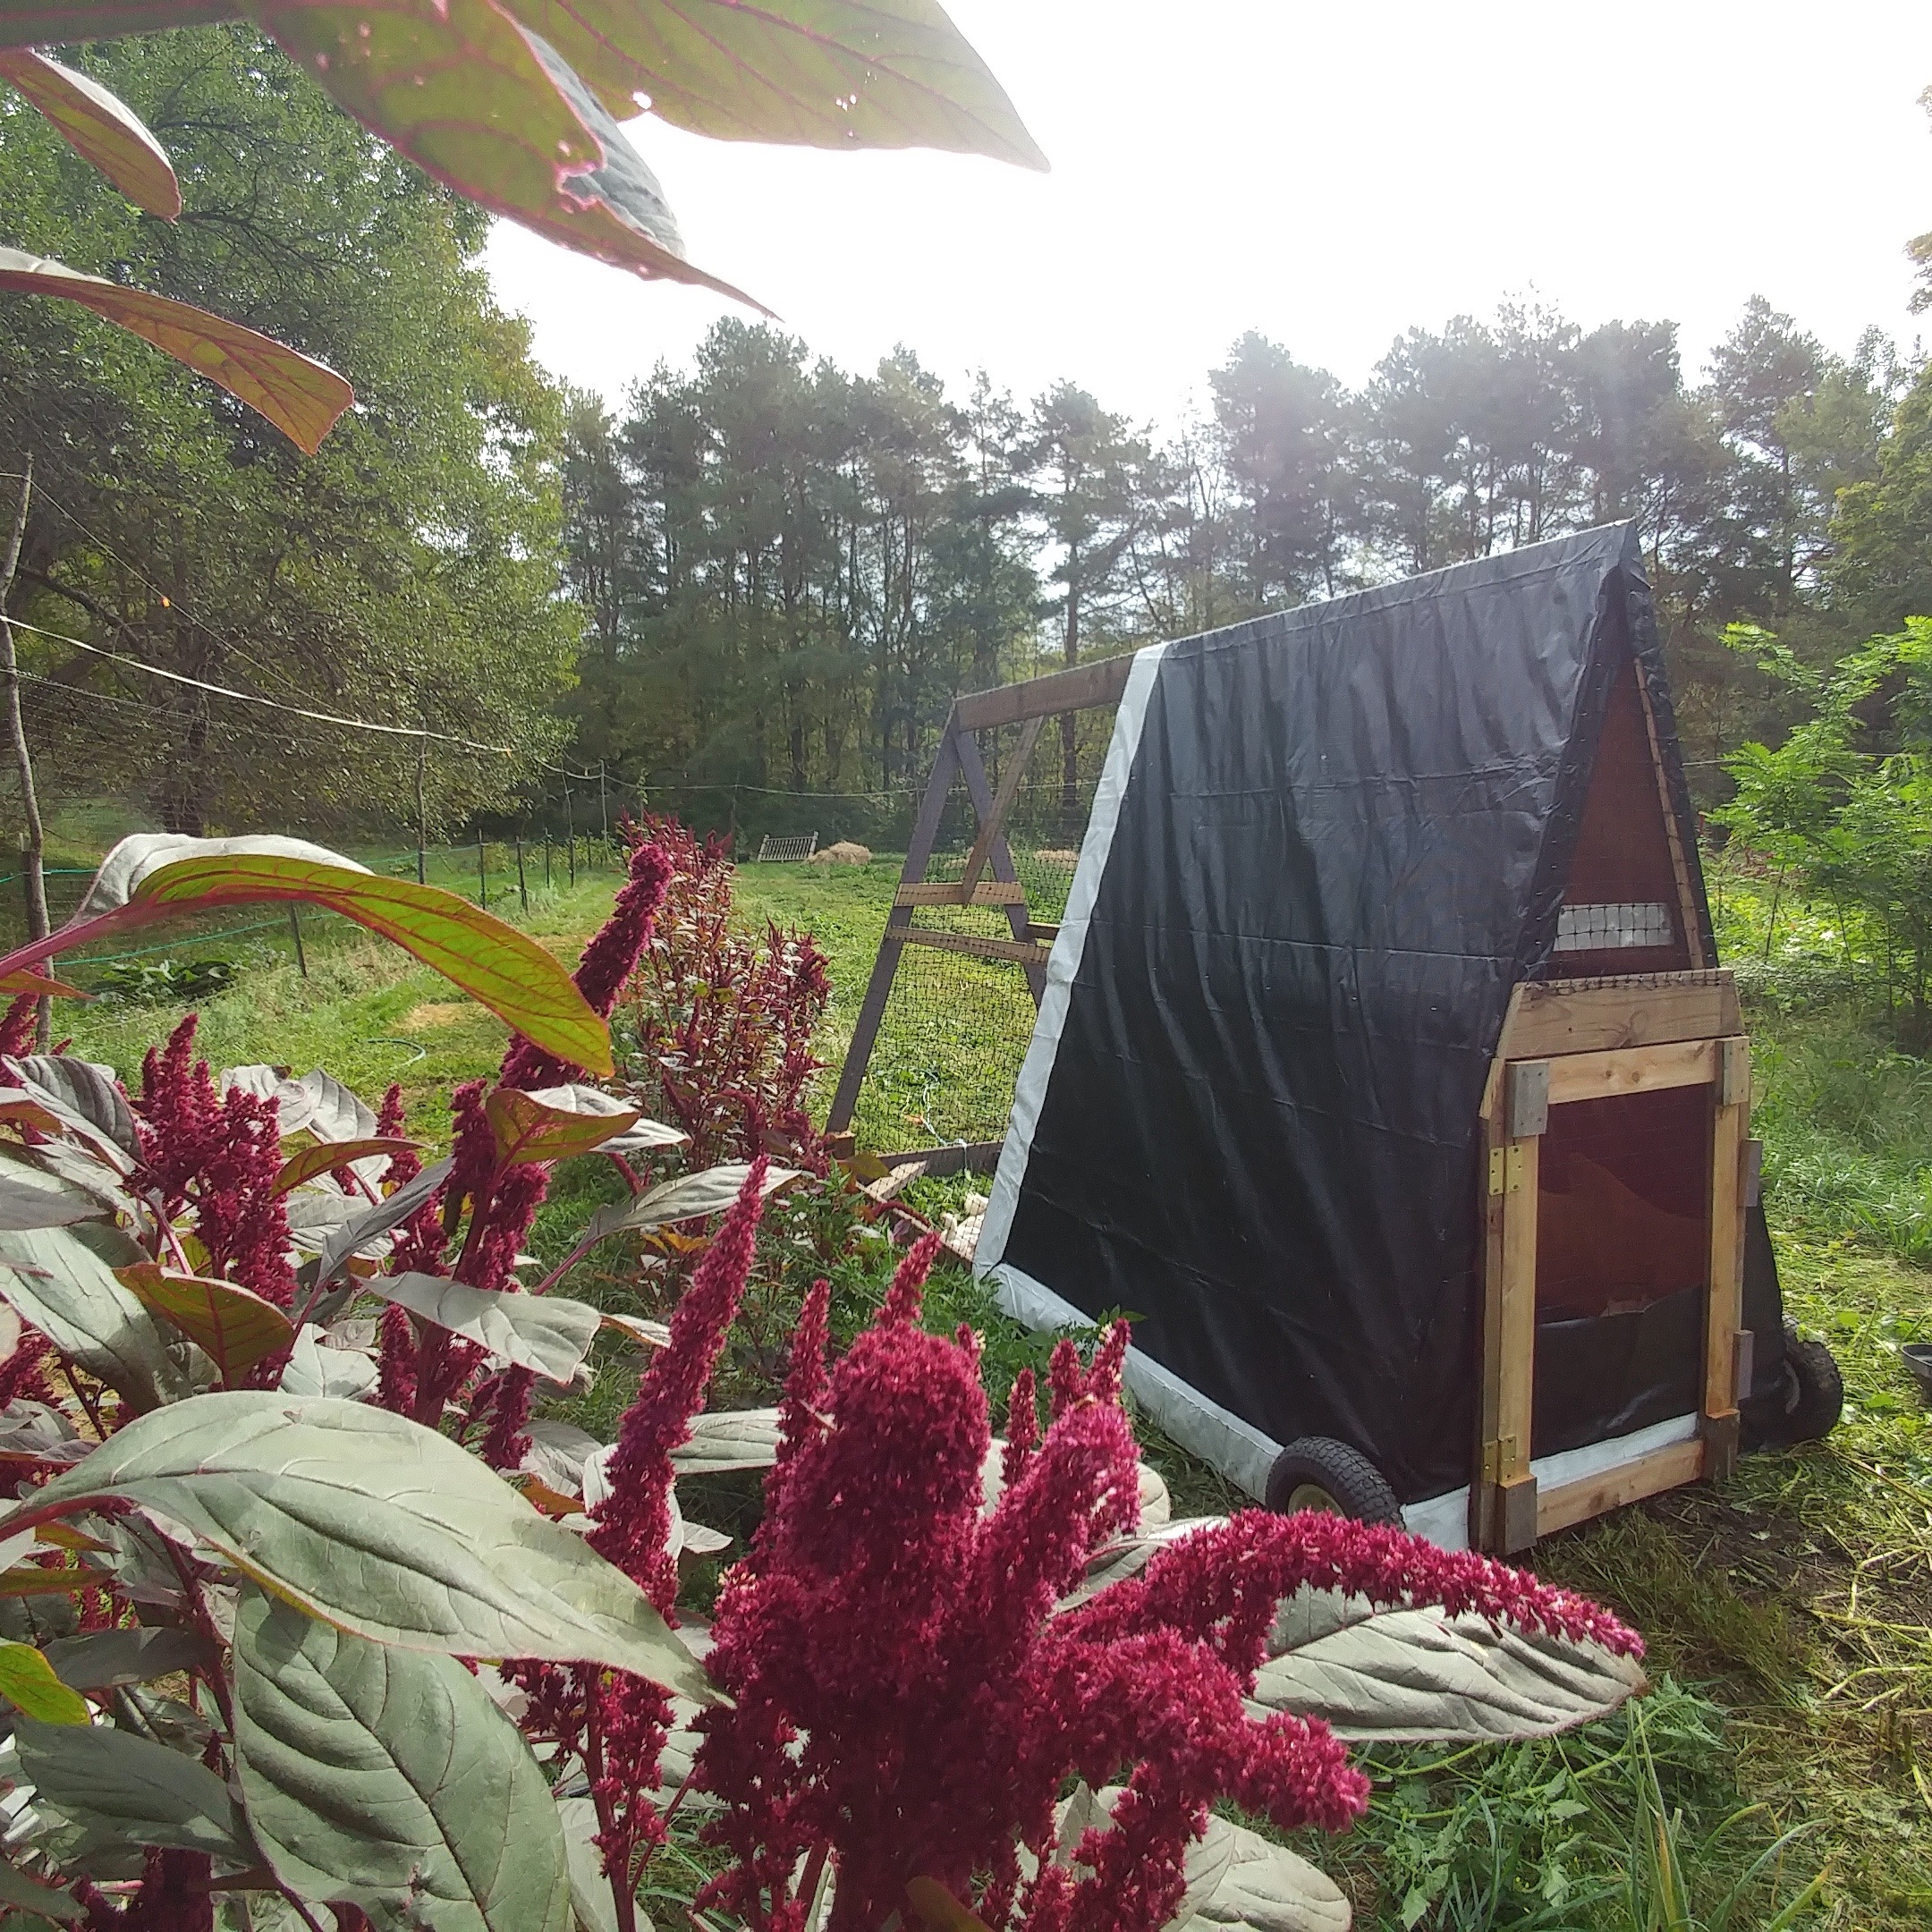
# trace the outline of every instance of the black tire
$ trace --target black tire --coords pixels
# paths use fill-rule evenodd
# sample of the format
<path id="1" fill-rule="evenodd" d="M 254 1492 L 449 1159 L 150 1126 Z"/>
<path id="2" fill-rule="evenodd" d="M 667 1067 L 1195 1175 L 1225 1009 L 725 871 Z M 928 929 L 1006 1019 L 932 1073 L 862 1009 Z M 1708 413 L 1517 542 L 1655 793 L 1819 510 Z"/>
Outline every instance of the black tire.
<path id="1" fill-rule="evenodd" d="M 1844 1396 L 1842 1375 L 1835 1358 L 1822 1342 L 1787 1335 L 1786 1358 L 1790 1391 L 1782 1424 L 1781 1439 L 1791 1444 L 1823 1440 L 1841 1419 Z"/>
<path id="2" fill-rule="evenodd" d="M 1779 1387 L 1754 1403 L 1748 1446 L 1779 1447 L 1825 1438 L 1840 1420 L 1843 1401 L 1843 1386 L 1838 1365 L 1824 1343 L 1801 1338 L 1788 1322 L 1784 1333 L 1784 1360 Z"/>
<path id="3" fill-rule="evenodd" d="M 1402 1525 L 1402 1509 L 1389 1484 L 1373 1462 L 1352 1447 L 1337 1440 L 1318 1436 L 1296 1439 L 1284 1447 L 1270 1469 L 1266 1498 L 1267 1508 L 1282 1514 L 1311 1508 L 1367 1522 Z"/>

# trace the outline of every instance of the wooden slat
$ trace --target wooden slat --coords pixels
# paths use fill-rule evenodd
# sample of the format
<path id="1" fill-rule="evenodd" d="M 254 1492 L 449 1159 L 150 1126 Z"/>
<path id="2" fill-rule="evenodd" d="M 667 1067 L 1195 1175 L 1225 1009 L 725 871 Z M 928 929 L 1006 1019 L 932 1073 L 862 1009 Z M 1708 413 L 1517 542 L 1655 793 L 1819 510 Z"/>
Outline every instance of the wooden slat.
<path id="1" fill-rule="evenodd" d="M 978 883 L 987 860 L 994 839 L 1003 836 L 1004 824 L 1046 721 L 1043 716 L 1028 718 L 1003 773 L 990 811 L 985 815 L 963 869 L 962 881 L 969 891 Z"/>
<path id="2" fill-rule="evenodd" d="M 1049 956 L 1048 947 L 1023 941 L 1004 940 L 972 935 L 912 928 L 887 936 L 907 944 L 918 945 L 969 955 L 1044 969 Z"/>
<path id="3" fill-rule="evenodd" d="M 1623 986 L 1566 985 L 1561 982 L 1519 985 L 1498 1049 L 1504 1059 L 1524 1059 L 1741 1034 L 1742 1022 L 1734 987 L 1727 972 L 1721 976 L 1655 976 Z"/>
<path id="4" fill-rule="evenodd" d="M 885 1154 L 877 1157 L 888 1169 L 908 1161 L 922 1161 L 927 1177 L 936 1178 L 965 1172 L 992 1174 L 997 1168 L 1004 1141 L 989 1141 L 950 1145 L 937 1148 Z"/>
<path id="5" fill-rule="evenodd" d="M 1551 1058 L 1548 1099 L 1551 1106 L 1713 1082 L 1718 1071 L 1718 1042 L 1706 1039 L 1563 1055 Z"/>
<path id="6" fill-rule="evenodd" d="M 1704 1444 L 1694 1439 L 1669 1445 L 1597 1474 L 1542 1491 L 1538 1503 L 1537 1535 L 1547 1535 L 1652 1495 L 1696 1480 L 1703 1471 Z"/>
<path id="7" fill-rule="evenodd" d="M 1742 1187 L 1748 1106 L 1742 1102 L 1713 1109 L 1709 1280 L 1705 1344 L 1705 1392 L 1702 1412 L 1713 1419 L 1736 1412 L 1736 1337 L 1742 1322 L 1743 1215 Z"/>
<path id="8" fill-rule="evenodd" d="M 951 881 L 923 881 L 899 886 L 893 902 L 896 906 L 990 906 L 1025 905 L 1025 889 L 1020 883 L 982 878 L 969 892 L 962 883 Z"/>
<path id="9" fill-rule="evenodd" d="M 1026 937 L 1050 946 L 1057 937 L 1061 928 L 1059 923 L 1030 921 L 1026 930 Z"/>
<path id="10" fill-rule="evenodd" d="M 1132 653 L 1089 663 L 1024 682 L 960 697 L 955 702 L 954 716 L 964 729 L 976 732 L 1065 712 L 1119 703 L 1133 663 Z"/>

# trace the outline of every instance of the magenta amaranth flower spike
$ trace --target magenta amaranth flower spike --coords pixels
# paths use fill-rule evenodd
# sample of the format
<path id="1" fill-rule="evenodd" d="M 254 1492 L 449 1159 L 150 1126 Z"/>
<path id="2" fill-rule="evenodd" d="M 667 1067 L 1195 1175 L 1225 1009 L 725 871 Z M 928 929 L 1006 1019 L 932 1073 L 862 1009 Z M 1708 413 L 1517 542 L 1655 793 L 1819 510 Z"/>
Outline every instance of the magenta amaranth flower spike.
<path id="1" fill-rule="evenodd" d="M 607 1020 L 648 940 L 674 869 L 671 858 L 655 843 L 640 843 L 631 854 L 629 882 L 619 891 L 610 917 L 584 949 L 573 979 L 586 1001 L 599 1016 Z M 506 1054 L 500 1074 L 501 1085 L 530 1090 L 567 1082 L 579 1077 L 583 1071 L 518 1037 Z"/>
<path id="2" fill-rule="evenodd" d="M 17 996 L 8 1004 L 0 1019 L 0 1056 L 13 1056 L 28 1053 L 31 1048 L 38 1010 L 38 996 L 30 994 Z"/>
<path id="3" fill-rule="evenodd" d="M 1186 1853 L 1216 1801 L 1232 1801 L 1285 1828 L 1343 1828 L 1366 1807 L 1368 1784 L 1321 1722 L 1277 1714 L 1256 1721 L 1245 1708 L 1277 1601 L 1306 1580 L 1397 1603 L 1436 1601 L 1630 1649 L 1637 1640 L 1601 1611 L 1479 1558 L 1452 1558 L 1400 1533 L 1326 1518 L 1247 1515 L 1186 1539 L 1080 1610 L 1054 1615 L 1099 1544 L 1136 1521 L 1139 1468 L 1119 1393 L 1125 1328 L 1110 1331 L 1084 1371 L 1071 1344 L 1055 1354 L 1053 1423 L 1038 1443 L 1030 1377 L 1015 1385 L 1009 1490 L 983 1514 L 979 1473 L 988 1444 L 986 1402 L 966 1348 L 917 1326 L 923 1243 L 821 1392 L 812 1369 L 797 1371 L 813 1400 L 788 1404 L 786 1473 L 771 1487 L 755 1557 L 728 1573 L 717 1610 L 710 1668 L 734 1704 L 705 1715 L 696 1779 L 726 1803 L 705 1833 L 735 1861 L 700 1894 L 761 1928 L 797 1923 L 790 1889 L 799 1861 L 828 1844 L 837 1862 L 832 1932 L 869 1932 L 908 1907 L 905 1884 L 920 1875 L 968 1899 L 995 1932 L 1156 1932 L 1183 1892 Z M 1075 1868 L 1055 1864 L 1055 1801 L 1072 1778 L 1123 1784 L 1109 1831 L 1089 1839 Z"/>
<path id="4" fill-rule="evenodd" d="M 146 1055 L 140 1096 L 133 1100 L 141 1157 L 136 1184 L 160 1196 L 164 1211 L 170 1218 L 192 1206 L 195 1234 L 206 1251 L 205 1272 L 238 1284 L 285 1309 L 292 1304 L 295 1287 L 284 1203 L 275 1186 L 282 1165 L 277 1103 L 233 1089 L 217 1094 L 208 1062 L 191 1057 L 198 1016 L 191 1014 L 174 1030 L 164 1049 Z M 279 1358 L 269 1358 L 260 1370 L 280 1372 Z"/>
<path id="5" fill-rule="evenodd" d="M 591 1546 L 631 1576 L 666 1615 L 676 1598 L 676 1566 L 667 1549 L 673 1452 L 689 1439 L 691 1419 L 700 1408 L 714 1367 L 750 1276 L 768 1162 L 761 1156 L 752 1165 L 739 1195 L 724 1216 L 672 1315 L 669 1343 L 657 1352 L 622 1421 L 606 1471 L 610 1493 L 597 1511 L 597 1526 L 589 1536 Z"/>

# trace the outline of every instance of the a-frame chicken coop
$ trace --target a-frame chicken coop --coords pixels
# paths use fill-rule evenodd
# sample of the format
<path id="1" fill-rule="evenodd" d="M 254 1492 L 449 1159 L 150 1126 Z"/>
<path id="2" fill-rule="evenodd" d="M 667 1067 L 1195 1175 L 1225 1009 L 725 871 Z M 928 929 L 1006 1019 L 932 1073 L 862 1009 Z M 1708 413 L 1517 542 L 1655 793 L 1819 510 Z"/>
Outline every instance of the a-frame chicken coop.
<path id="1" fill-rule="evenodd" d="M 943 887 L 924 886 L 917 839 L 881 956 L 883 982 L 922 893 L 983 894 L 1012 914 L 1007 956 L 1035 978 L 1040 1003 L 977 1254 L 1012 1311 L 1041 1327 L 1134 1310 L 1137 1393 L 1165 1429 L 1258 1497 L 1402 1521 L 1443 1542 L 1510 1551 L 1612 1507 L 1732 1467 L 1741 1441 L 1823 1433 L 1837 1415 L 1836 1370 L 1821 1347 L 1786 1337 L 1749 1140 L 1750 1054 L 1730 977 L 1718 967 L 1656 630 L 1633 530 L 1618 525 L 1138 653 L 1133 658 L 959 700 L 942 756 L 977 761 L 970 733 L 1056 711 L 1119 695 L 1114 733 L 1063 917 L 1049 937 L 1036 931 L 1002 855 L 1000 801 L 979 781 L 979 869 Z M 858 1040 L 840 1101 L 864 1071 Z"/>

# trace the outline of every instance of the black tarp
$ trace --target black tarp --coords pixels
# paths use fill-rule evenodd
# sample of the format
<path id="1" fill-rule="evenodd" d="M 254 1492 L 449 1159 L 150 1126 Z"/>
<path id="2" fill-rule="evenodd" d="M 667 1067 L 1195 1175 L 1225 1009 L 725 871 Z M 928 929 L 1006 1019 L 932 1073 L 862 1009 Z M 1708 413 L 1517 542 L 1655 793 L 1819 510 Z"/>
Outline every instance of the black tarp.
<path id="1" fill-rule="evenodd" d="M 1089 1313 L 1137 1312 L 1136 1348 L 1278 1442 L 1309 1434 L 1339 1437 L 1371 1455 L 1405 1502 L 1444 1493 L 1470 1480 L 1478 1381 L 1479 1104 L 1513 986 L 1546 971 L 1608 687 L 1634 653 L 1654 706 L 1685 851 L 1696 848 L 1649 598 L 1632 527 L 1615 525 L 1176 643 L 1160 655 L 999 1260 Z M 1600 1414 L 1651 1419 L 1674 1311 L 1662 1306 L 1601 1356 Z M 1670 1397 L 1696 1385 L 1695 1362 L 1672 1365 Z M 1588 1338 L 1569 1333 L 1545 1344 L 1568 1357 Z"/>

